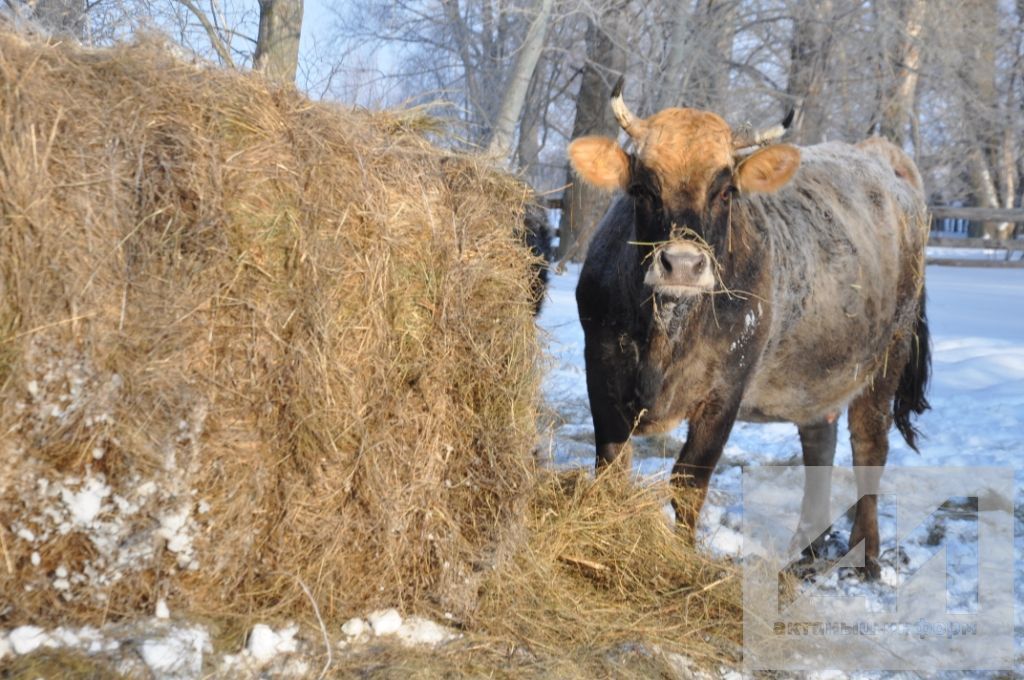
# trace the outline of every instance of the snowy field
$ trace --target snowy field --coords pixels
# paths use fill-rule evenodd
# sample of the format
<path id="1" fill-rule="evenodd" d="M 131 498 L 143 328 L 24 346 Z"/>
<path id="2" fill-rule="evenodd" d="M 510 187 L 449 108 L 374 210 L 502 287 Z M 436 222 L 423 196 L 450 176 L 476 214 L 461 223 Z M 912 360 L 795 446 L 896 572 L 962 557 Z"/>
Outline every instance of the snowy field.
<path id="1" fill-rule="evenodd" d="M 894 429 L 888 466 L 992 466 L 1018 468 L 1024 458 L 1024 270 L 929 267 L 927 273 L 928 312 L 933 342 L 933 376 L 929 397 L 933 408 L 917 421 L 924 436 L 920 455 L 909 448 Z M 548 437 L 548 461 L 556 467 L 593 466 L 593 434 L 586 393 L 582 330 L 578 324 L 574 295 L 579 269 L 573 265 L 562 275 L 553 277 L 540 323 L 545 332 L 551 364 L 543 389 L 554 423 Z M 746 465 L 786 465 L 800 462 L 800 449 L 795 425 L 737 423 L 712 482 L 699 529 L 705 548 L 728 555 L 738 555 L 742 546 L 741 471 Z M 668 435 L 634 439 L 634 469 L 641 477 L 666 477 L 687 431 L 684 424 Z M 937 518 L 948 545 L 976 546 L 977 524 L 951 515 Z M 1018 575 L 1024 560 L 1024 474 L 1015 475 L 1015 527 L 1014 570 Z M 1024 678 L 1024 581 L 1015 581 L 1015 675 Z M 977 556 L 969 548 L 949 551 L 961 583 L 951 586 L 972 592 L 977 578 Z M 898 576 L 894 546 L 885 544 L 885 525 L 895 519 L 881 503 L 883 583 L 893 585 Z M 913 536 L 900 557 L 911 570 L 935 551 L 920 544 L 928 539 L 922 535 L 916 545 Z M 851 466 L 851 450 L 844 419 L 841 423 L 836 465 Z M 842 591 L 871 594 L 873 586 L 852 580 L 834 585 Z M 848 522 L 836 526 L 844 543 L 850 527 Z M 912 673 L 893 677 L 921 677 Z"/>

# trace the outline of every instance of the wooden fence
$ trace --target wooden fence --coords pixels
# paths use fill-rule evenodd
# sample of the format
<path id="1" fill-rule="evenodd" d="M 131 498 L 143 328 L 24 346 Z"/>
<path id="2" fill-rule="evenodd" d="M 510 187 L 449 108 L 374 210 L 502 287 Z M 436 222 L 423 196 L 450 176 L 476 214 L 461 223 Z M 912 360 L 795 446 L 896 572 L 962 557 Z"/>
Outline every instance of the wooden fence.
<path id="1" fill-rule="evenodd" d="M 928 241 L 928 246 L 962 249 L 982 249 L 1005 252 L 1002 259 L 963 258 L 949 257 L 928 257 L 928 264 L 953 266 L 1016 268 L 1024 268 L 1024 255 L 1014 260 L 1015 253 L 1024 253 L 1024 239 L 996 239 L 949 237 L 933 232 Z M 935 220 L 964 220 L 972 222 L 1001 222 L 1024 223 L 1024 209 L 999 209 L 968 207 L 930 206 L 929 210 Z"/>

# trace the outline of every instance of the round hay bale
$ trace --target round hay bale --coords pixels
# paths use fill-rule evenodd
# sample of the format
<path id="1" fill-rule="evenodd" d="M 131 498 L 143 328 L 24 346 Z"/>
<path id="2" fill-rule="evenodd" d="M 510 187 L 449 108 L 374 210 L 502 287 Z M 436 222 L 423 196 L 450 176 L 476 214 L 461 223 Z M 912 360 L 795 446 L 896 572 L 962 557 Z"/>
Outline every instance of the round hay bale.
<path id="1" fill-rule="evenodd" d="M 379 605 L 435 605 L 459 615 L 473 607 L 479 575 L 503 555 L 519 527 L 532 481 L 538 353 L 532 319 L 531 258 L 521 239 L 527 187 L 473 157 L 437 149 L 424 138 L 430 122 L 411 114 L 368 114 L 317 103 L 255 77 L 184 63 L 157 41 L 98 51 L 35 41 L 0 33 L 0 590 L 0 623 L 93 622 L 149 611 L 159 597 L 169 597 L 175 610 L 208 617 L 269 620 L 311 611 L 300 584 L 307 585 L 328 620 Z"/>

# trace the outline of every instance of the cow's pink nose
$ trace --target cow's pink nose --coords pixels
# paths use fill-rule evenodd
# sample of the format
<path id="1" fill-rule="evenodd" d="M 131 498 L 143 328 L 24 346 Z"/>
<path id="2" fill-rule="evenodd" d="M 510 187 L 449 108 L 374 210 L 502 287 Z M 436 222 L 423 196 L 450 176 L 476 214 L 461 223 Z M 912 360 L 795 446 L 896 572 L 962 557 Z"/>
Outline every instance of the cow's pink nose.
<path id="1" fill-rule="evenodd" d="M 687 251 L 679 252 L 672 252 L 668 249 L 663 249 L 659 256 L 664 278 L 671 281 L 683 284 L 689 283 L 691 279 L 699 278 L 705 267 L 707 258 L 704 253 Z"/>
<path id="2" fill-rule="evenodd" d="M 713 290 L 715 281 L 710 265 L 710 254 L 691 242 L 672 242 L 657 250 L 654 259 L 645 276 L 645 283 L 653 288 L 655 292 L 663 295 L 683 297 Z"/>

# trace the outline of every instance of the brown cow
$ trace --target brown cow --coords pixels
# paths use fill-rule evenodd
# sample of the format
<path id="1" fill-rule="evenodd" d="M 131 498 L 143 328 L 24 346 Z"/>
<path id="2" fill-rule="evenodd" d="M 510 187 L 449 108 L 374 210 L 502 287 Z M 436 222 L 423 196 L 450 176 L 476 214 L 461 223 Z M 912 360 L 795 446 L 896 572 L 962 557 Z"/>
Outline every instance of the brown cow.
<path id="1" fill-rule="evenodd" d="M 878 138 L 855 145 L 831 142 L 801 149 L 787 144 L 764 145 L 782 134 L 781 127 L 761 134 L 737 134 L 714 113 L 682 108 L 667 109 L 643 120 L 632 115 L 621 99 L 621 80 L 611 101 L 616 117 L 633 142 L 631 154 L 607 137 L 584 137 L 570 144 L 569 155 L 578 175 L 595 186 L 621 191 L 594 235 L 576 292 L 585 339 L 587 382 L 600 467 L 616 459 L 632 432 L 647 433 L 671 428 L 684 419 L 690 423 L 687 438 L 673 471 L 673 483 L 697 489 L 699 505 L 735 420 L 788 421 L 798 425 L 806 465 L 832 465 L 836 440 L 836 414 L 848 408 L 855 466 L 885 466 L 892 422 L 915 449 L 916 433 L 909 416 L 924 412 L 930 357 L 924 302 L 924 254 L 928 225 L 920 177 L 912 161 L 901 150 Z M 877 577 L 879 545 L 875 495 L 859 500 L 850 545 L 865 541 L 867 575 Z M 805 497 L 804 516 L 827 511 L 827 495 Z M 677 515 L 692 528 L 698 511 L 677 505 Z M 857 478 L 862 494 L 878 480 L 864 471 Z"/>

